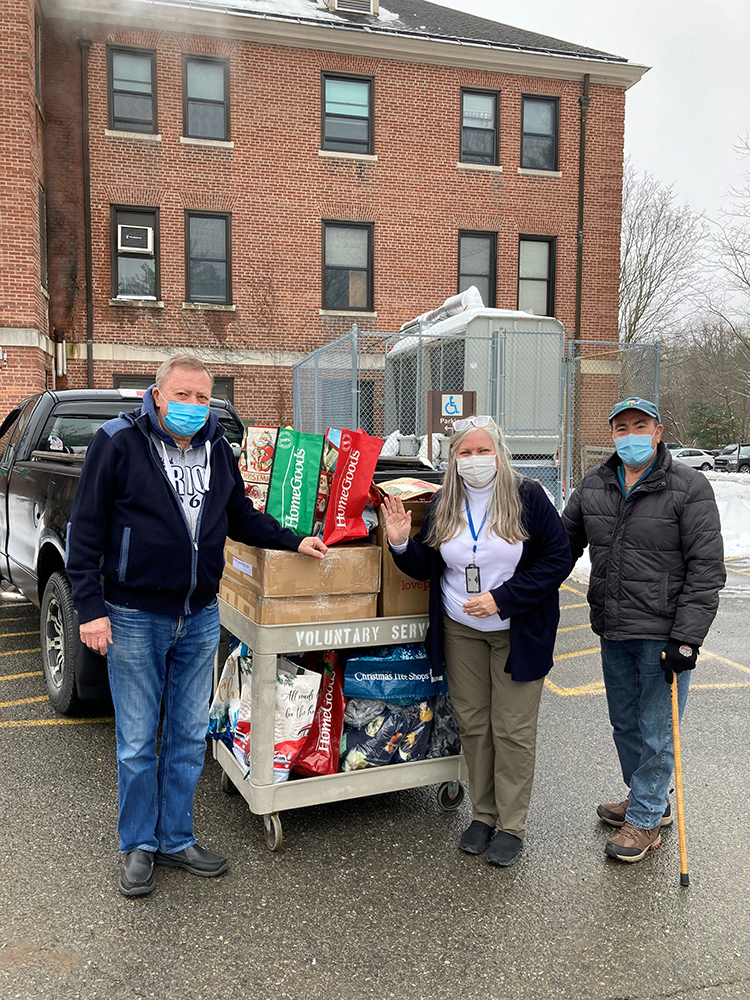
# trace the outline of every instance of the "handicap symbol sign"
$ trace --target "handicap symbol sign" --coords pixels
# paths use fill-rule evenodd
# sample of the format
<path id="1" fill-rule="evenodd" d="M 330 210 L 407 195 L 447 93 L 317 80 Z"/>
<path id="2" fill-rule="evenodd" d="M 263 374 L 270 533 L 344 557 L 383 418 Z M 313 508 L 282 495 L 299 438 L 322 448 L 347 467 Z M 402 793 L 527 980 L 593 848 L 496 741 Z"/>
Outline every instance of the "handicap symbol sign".
<path id="1" fill-rule="evenodd" d="M 447 417 L 460 417 L 463 413 L 463 397 L 459 394 L 443 394 L 441 397 L 441 415 Z"/>

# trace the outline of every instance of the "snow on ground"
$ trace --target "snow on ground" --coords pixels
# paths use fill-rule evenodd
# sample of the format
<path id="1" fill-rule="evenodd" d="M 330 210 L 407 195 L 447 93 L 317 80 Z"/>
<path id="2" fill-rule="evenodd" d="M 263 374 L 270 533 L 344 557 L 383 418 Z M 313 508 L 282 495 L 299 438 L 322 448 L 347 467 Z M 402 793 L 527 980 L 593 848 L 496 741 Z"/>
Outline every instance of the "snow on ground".
<path id="1" fill-rule="evenodd" d="M 725 558 L 750 557 L 750 475 L 734 473 L 709 472 L 704 474 L 713 487 L 720 515 Z M 590 562 L 587 548 L 576 564 L 572 576 L 581 581 L 587 581 L 590 573 Z"/>

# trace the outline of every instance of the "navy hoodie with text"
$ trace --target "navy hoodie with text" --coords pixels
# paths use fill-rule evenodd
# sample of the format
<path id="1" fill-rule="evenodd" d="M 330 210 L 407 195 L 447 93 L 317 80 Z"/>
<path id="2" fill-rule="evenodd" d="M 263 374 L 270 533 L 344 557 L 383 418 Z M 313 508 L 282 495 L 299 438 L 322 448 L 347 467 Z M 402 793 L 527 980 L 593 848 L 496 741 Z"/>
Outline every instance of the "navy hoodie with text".
<path id="1" fill-rule="evenodd" d="M 186 517 L 151 437 L 152 433 L 174 447 L 173 439 L 159 426 L 150 388 L 145 394 L 142 407 L 106 422 L 95 434 L 88 449 L 74 501 L 68 531 L 66 567 L 81 624 L 108 615 L 104 601 L 129 608 L 176 616 L 197 612 L 215 600 L 224 566 L 224 545 L 227 537 L 252 545 L 296 551 L 302 539 L 280 525 L 272 516 L 259 512 L 245 496 L 240 470 L 215 413 L 211 412 L 205 426 L 193 437 L 193 447 L 210 442 L 210 487 L 204 498 L 197 525 L 195 542 Z"/>

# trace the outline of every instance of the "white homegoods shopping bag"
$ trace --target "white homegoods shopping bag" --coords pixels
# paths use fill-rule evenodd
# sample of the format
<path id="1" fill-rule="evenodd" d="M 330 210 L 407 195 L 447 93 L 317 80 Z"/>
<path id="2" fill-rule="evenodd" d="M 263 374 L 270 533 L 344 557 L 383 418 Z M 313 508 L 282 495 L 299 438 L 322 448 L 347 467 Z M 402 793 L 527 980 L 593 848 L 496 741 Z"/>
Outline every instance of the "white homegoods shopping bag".
<path id="1" fill-rule="evenodd" d="M 303 669 L 284 657 L 280 657 L 277 668 L 274 737 L 274 783 L 287 780 L 292 767 L 304 744 L 313 722 L 321 678 L 319 673 Z M 251 728 L 251 705 L 252 673 L 243 677 L 242 693 L 233 745 L 234 755 L 245 769 L 245 778 L 249 773 Z"/>

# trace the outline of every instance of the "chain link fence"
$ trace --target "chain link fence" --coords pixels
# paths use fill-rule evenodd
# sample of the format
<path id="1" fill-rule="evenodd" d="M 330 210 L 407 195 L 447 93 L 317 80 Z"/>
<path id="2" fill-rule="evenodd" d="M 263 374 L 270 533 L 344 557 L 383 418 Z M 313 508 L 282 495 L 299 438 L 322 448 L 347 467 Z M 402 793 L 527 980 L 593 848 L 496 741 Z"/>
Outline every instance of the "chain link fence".
<path id="1" fill-rule="evenodd" d="M 565 362 L 565 438 L 563 450 L 564 494 L 567 498 L 588 469 L 600 463 L 612 454 L 613 447 L 607 419 L 614 402 L 633 396 L 652 400 L 658 407 L 659 389 L 660 344 L 627 344 L 615 342 L 568 340 Z"/>
<path id="2" fill-rule="evenodd" d="M 476 391 L 476 413 L 491 415 L 504 430 L 514 466 L 527 475 L 541 480 L 559 505 L 563 493 L 559 458 L 563 432 L 563 366 L 564 334 L 557 321 L 540 318 L 537 330 L 505 329 L 484 317 L 479 317 L 459 333 L 436 334 L 430 331 L 388 335 L 360 332 L 355 325 L 347 335 L 316 350 L 293 366 L 294 422 L 297 430 L 322 434 L 329 427 L 359 427 L 386 440 L 384 454 L 427 458 L 428 392 L 434 390 L 444 393 Z M 447 436 L 433 436 L 433 461 L 438 467 L 447 460 Z"/>

